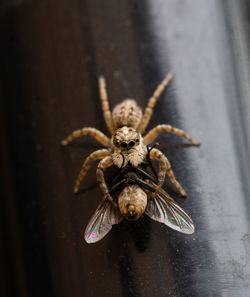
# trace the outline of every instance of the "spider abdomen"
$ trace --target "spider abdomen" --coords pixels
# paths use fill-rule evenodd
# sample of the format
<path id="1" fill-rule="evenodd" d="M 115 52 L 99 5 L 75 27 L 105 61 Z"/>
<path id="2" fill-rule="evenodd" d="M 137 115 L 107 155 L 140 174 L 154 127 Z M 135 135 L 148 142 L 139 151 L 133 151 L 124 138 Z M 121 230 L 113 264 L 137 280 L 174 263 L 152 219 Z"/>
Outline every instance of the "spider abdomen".
<path id="1" fill-rule="evenodd" d="M 118 127 L 126 126 L 130 127 L 137 128 L 141 120 L 142 116 L 142 112 L 141 108 L 137 105 L 136 101 L 132 99 L 126 99 L 119 104 L 113 109 L 112 114 L 112 118 L 115 129 L 120 128 Z"/>

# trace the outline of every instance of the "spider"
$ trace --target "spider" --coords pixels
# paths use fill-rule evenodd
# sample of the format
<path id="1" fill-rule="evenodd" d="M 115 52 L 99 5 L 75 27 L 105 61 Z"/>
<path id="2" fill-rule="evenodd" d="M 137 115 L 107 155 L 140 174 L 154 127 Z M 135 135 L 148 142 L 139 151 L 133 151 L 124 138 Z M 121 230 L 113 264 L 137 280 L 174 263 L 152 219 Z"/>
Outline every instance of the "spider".
<path id="1" fill-rule="evenodd" d="M 87 127 L 77 130 L 72 133 L 61 142 L 62 147 L 68 145 L 72 140 L 81 136 L 89 135 L 94 138 L 106 148 L 95 151 L 86 158 L 83 164 L 74 186 L 74 192 L 77 193 L 80 185 L 93 161 L 97 160 L 101 160 L 98 165 L 96 172 L 97 180 L 105 198 L 109 199 L 113 203 L 113 199 L 110 194 L 104 176 L 104 170 L 113 165 L 120 167 L 129 163 L 133 166 L 136 167 L 143 162 L 147 155 L 147 146 L 155 140 L 161 132 L 168 132 L 183 137 L 194 145 L 199 146 L 199 142 L 192 138 L 182 130 L 165 124 L 158 125 L 152 129 L 142 138 L 142 135 L 148 125 L 153 112 L 154 107 L 158 99 L 173 77 L 173 73 L 169 73 L 156 88 L 152 96 L 149 101 L 143 114 L 142 110 L 133 99 L 126 99 L 116 106 L 111 113 L 109 105 L 105 81 L 103 76 L 99 76 L 99 88 L 100 96 L 104 118 L 108 129 L 111 134 L 111 138 L 109 138 L 100 131 L 95 128 Z M 151 159 L 155 159 L 159 160 L 159 167 L 158 182 L 154 194 L 155 196 L 161 188 L 164 182 L 166 173 L 171 181 L 179 191 L 181 195 L 185 197 L 186 193 L 176 179 L 172 170 L 170 163 L 167 158 L 160 150 L 153 148 L 150 154 Z"/>

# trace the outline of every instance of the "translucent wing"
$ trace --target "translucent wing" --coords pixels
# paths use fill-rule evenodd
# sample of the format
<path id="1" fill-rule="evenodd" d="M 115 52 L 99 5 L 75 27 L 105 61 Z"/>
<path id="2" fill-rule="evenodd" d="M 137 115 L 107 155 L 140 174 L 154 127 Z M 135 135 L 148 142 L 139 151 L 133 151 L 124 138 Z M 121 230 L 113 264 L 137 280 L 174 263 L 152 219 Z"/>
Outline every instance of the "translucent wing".
<path id="1" fill-rule="evenodd" d="M 102 201 L 97 208 L 90 220 L 85 230 L 84 237 L 87 243 L 94 243 L 100 240 L 112 229 L 112 225 L 117 224 L 122 221 L 123 218 L 118 208 L 117 208 L 107 199 L 103 199 Z"/>
<path id="2" fill-rule="evenodd" d="M 163 223 L 173 229 L 182 233 L 188 234 L 192 234 L 195 228 L 192 220 L 176 202 L 162 189 L 161 189 L 156 197 L 148 200 L 148 204 L 145 212 L 150 218 L 159 222 Z"/>

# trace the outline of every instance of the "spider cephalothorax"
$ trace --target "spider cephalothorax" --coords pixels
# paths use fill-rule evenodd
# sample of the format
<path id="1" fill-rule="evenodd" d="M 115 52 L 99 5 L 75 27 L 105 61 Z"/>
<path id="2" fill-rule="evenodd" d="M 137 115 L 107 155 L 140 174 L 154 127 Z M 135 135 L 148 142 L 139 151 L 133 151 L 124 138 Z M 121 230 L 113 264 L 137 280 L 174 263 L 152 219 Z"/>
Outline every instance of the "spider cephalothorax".
<path id="1" fill-rule="evenodd" d="M 141 141 L 141 134 L 139 133 L 133 128 L 125 126 L 122 127 L 116 130 L 113 136 L 113 144 L 114 144 L 116 148 L 118 148 L 122 150 L 128 150 L 139 145 Z"/>
<path id="2" fill-rule="evenodd" d="M 110 139 L 100 131 L 94 128 L 87 127 L 75 131 L 60 143 L 65 146 L 75 138 L 89 134 L 102 144 L 107 149 L 101 149 L 94 152 L 87 157 L 84 162 L 75 184 L 74 191 L 77 192 L 81 182 L 84 178 L 89 168 L 92 161 L 97 160 L 101 160 L 98 165 L 96 173 L 100 187 L 105 197 L 113 201 L 105 181 L 104 174 L 104 170 L 108 167 L 115 165 L 121 167 L 123 161 L 121 153 L 124 155 L 124 166 L 129 162 L 136 167 L 146 158 L 147 152 L 146 146 L 153 142 L 162 131 L 169 132 L 183 137 L 195 145 L 200 144 L 183 131 L 168 125 L 159 125 L 152 129 L 142 138 L 142 134 L 146 128 L 150 120 L 156 101 L 164 90 L 173 76 L 170 72 L 158 86 L 150 99 L 143 114 L 141 109 L 133 99 L 126 99 L 115 107 L 112 113 L 110 112 L 105 82 L 103 77 L 99 77 L 99 83 L 100 95 L 105 122 L 112 136 Z M 185 196 L 185 192 L 175 178 L 169 162 L 165 155 L 157 149 L 153 148 L 150 153 L 150 158 L 154 159 L 158 159 L 159 163 L 158 188 L 162 187 L 165 177 L 165 173 L 169 176 L 170 180 L 176 187 L 180 191 L 181 195 Z M 155 192 L 157 193 L 157 188 Z"/>
<path id="3" fill-rule="evenodd" d="M 146 147 L 143 142 L 141 134 L 131 127 L 124 126 L 117 129 L 114 134 L 112 138 L 112 142 L 114 146 L 114 151 L 111 157 L 113 161 L 116 166 L 121 167 L 123 160 L 121 153 L 123 153 L 124 157 L 124 163 L 125 167 L 129 161 L 133 166 L 137 166 L 143 161 L 146 151 Z"/>

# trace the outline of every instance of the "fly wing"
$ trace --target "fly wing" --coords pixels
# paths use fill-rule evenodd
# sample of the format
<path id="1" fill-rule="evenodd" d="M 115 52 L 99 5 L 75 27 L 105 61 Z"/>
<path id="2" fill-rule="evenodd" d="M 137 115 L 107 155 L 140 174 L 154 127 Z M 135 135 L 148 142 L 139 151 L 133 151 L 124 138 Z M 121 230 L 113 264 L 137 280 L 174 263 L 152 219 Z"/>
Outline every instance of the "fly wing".
<path id="1" fill-rule="evenodd" d="M 117 224 L 122 221 L 123 218 L 118 208 L 117 208 L 107 199 L 103 199 L 102 201 L 97 208 L 90 220 L 85 230 L 84 237 L 87 243 L 94 243 L 100 240 L 112 229 L 112 225 Z"/>
<path id="2" fill-rule="evenodd" d="M 188 234 L 192 234 L 195 230 L 193 221 L 175 201 L 162 189 L 161 189 L 155 198 L 149 199 L 147 207 L 145 213 L 152 219 L 162 223 L 173 229 L 182 233 Z"/>

